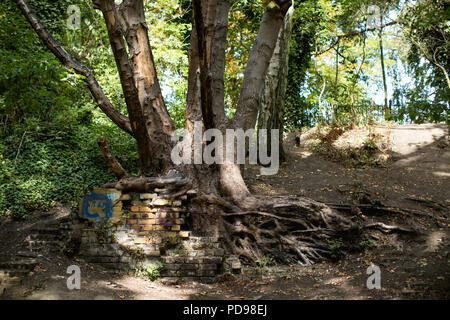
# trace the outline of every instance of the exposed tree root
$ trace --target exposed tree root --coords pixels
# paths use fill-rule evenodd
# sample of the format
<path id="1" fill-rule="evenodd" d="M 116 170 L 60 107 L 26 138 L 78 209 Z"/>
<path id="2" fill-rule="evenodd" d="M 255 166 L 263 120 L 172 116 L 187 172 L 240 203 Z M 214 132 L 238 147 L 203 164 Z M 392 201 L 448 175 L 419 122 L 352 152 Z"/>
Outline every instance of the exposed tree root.
<path id="1" fill-rule="evenodd" d="M 115 189 L 127 192 L 152 192 L 156 190 L 161 194 L 173 197 L 185 194 L 190 188 L 191 184 L 189 178 L 184 178 L 174 173 L 171 173 L 164 177 L 124 177 L 117 182 L 104 184 L 103 187 L 115 188 Z"/>
<path id="2" fill-rule="evenodd" d="M 290 263 L 297 262 L 303 265 L 308 265 L 327 256 L 335 237 L 344 238 L 350 238 L 356 236 L 359 232 L 357 225 L 339 213 L 322 204 L 306 198 L 292 198 L 280 197 L 268 200 L 266 199 L 254 198 L 254 210 L 242 210 L 237 206 L 219 197 L 212 195 L 202 195 L 192 200 L 196 202 L 204 202 L 221 207 L 220 234 L 223 238 L 224 246 L 230 253 L 237 255 L 246 262 L 252 263 L 265 257 L 271 257 L 281 263 Z"/>
<path id="3" fill-rule="evenodd" d="M 417 231 L 405 226 L 390 225 L 380 222 L 364 222 L 356 223 L 342 212 L 354 213 L 351 206 L 330 206 L 307 198 L 299 197 L 283 197 L 259 198 L 251 196 L 242 203 L 235 203 L 214 193 L 207 194 L 198 190 L 193 190 L 191 181 L 176 174 L 170 174 L 165 177 L 125 177 L 118 182 L 109 185 L 120 190 L 131 192 L 157 192 L 167 198 L 173 198 L 185 195 L 192 197 L 189 204 L 189 212 L 191 219 L 190 225 L 195 232 L 217 236 L 221 237 L 223 245 L 227 252 L 239 256 L 244 262 L 251 263 L 269 257 L 280 263 L 298 263 L 302 265 L 308 265 L 328 257 L 330 253 L 331 246 L 338 240 L 343 241 L 345 246 L 354 247 L 362 233 L 363 229 L 377 229 L 385 233 L 392 232 L 413 233 Z M 391 208 L 382 207 L 390 213 L 398 211 Z"/>
<path id="4" fill-rule="evenodd" d="M 364 229 L 375 228 L 386 233 L 390 232 L 395 231 L 406 233 L 417 233 L 417 231 L 411 228 L 403 226 L 395 225 L 387 225 L 381 222 L 374 222 L 372 223 L 368 223 L 364 225 Z"/>

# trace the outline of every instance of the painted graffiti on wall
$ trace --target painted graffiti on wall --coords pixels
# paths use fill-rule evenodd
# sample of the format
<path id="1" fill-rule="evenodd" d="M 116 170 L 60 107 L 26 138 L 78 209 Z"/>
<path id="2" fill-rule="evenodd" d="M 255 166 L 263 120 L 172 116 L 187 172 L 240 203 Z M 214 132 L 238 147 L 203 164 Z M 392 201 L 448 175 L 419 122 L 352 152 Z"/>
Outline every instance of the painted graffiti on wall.
<path id="1" fill-rule="evenodd" d="M 109 220 L 113 217 L 115 205 L 119 199 L 121 195 L 117 190 L 99 189 L 95 189 L 94 191 L 84 197 L 81 209 L 81 213 L 84 218 L 93 219 Z"/>

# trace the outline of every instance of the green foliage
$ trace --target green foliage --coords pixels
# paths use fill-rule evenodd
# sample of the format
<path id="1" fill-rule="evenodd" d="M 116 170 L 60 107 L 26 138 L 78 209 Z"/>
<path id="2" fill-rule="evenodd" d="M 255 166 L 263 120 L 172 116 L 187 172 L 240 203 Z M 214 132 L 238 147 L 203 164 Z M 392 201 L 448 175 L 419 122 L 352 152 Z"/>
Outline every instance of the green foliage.
<path id="1" fill-rule="evenodd" d="M 164 97 L 168 108 L 169 113 L 174 120 L 176 128 L 184 128 L 186 103 L 188 60 L 187 52 L 189 45 L 189 37 L 191 29 L 191 21 L 190 12 L 191 4 L 176 0 L 155 1 L 145 0 L 144 3 L 146 10 L 146 18 L 149 29 L 150 39 L 155 62 Z"/>
<path id="2" fill-rule="evenodd" d="M 377 246 L 377 242 L 371 238 L 368 234 L 365 234 L 364 233 L 363 238 L 360 242 L 360 246 L 364 249 L 365 252 L 367 252 L 371 249 L 376 247 Z"/>
<path id="3" fill-rule="evenodd" d="M 269 270 L 269 266 L 274 264 L 274 258 L 272 257 L 268 257 L 264 256 L 263 258 L 256 261 L 257 265 L 257 266 L 261 271 L 262 272 L 267 273 Z"/>
<path id="4" fill-rule="evenodd" d="M 130 172 L 136 172 L 137 157 L 132 139 L 112 126 L 97 127 L 93 124 L 87 127 L 77 124 L 62 126 L 40 122 L 32 126 L 16 125 L 14 129 L 0 135 L 0 214 L 20 218 L 35 210 L 44 211 L 59 203 L 67 203 L 74 206 L 83 195 L 93 188 L 109 181 L 113 181 L 114 177 L 106 165 L 96 143 L 96 138 L 101 135 L 108 138 L 116 155 Z"/>
<path id="5" fill-rule="evenodd" d="M 337 240 L 331 245 L 330 245 L 329 249 L 330 253 L 330 257 L 335 260 L 336 260 L 342 257 L 343 254 L 342 249 L 344 244 L 343 243 L 341 240 Z"/>
<path id="6" fill-rule="evenodd" d="M 136 269 L 135 274 L 137 276 L 145 278 L 151 280 L 149 281 L 154 281 L 160 279 L 161 276 L 160 273 L 164 266 L 161 262 L 159 262 L 155 265 L 151 264 L 145 265 L 140 268 Z"/>
<path id="7" fill-rule="evenodd" d="M 286 93 L 285 98 L 284 123 L 286 130 L 290 130 L 307 126 L 311 126 L 315 109 L 314 105 L 309 102 L 304 96 L 305 88 L 304 88 L 307 75 L 307 71 L 311 63 L 312 53 L 314 49 L 314 40 L 320 27 L 319 22 L 323 17 L 320 7 L 317 7 L 316 1 L 305 1 L 300 3 L 294 3 L 294 10 L 293 23 L 290 47 L 288 71 Z"/>
<path id="8" fill-rule="evenodd" d="M 113 242 L 113 235 L 111 231 L 112 226 L 111 222 L 107 219 L 102 219 L 102 220 L 98 222 L 95 226 L 95 232 L 96 236 L 100 243 L 109 243 Z"/>
<path id="9" fill-rule="evenodd" d="M 408 102 L 400 108 L 396 119 L 408 118 L 415 122 L 420 123 L 427 121 L 438 122 L 445 121 L 449 122 L 450 81 L 447 77 L 450 69 L 450 26 L 448 20 L 450 13 L 450 5 L 448 1 L 442 0 L 433 0 L 431 1 L 418 1 L 415 5 L 408 8 L 402 17 L 404 37 L 409 43 L 406 59 L 409 64 L 408 68 L 415 80 L 415 85 L 404 88 L 399 88 L 397 92 L 397 99 L 406 98 Z"/>
<path id="10" fill-rule="evenodd" d="M 136 150 L 134 140 L 116 127 L 111 122 L 97 107 L 95 102 L 81 78 L 66 70 L 43 45 L 22 14 L 13 0 L 8 0 L 0 2 L 0 214 L 20 218 L 36 210 L 44 211 L 59 203 L 76 205 L 81 196 L 93 188 L 115 179 L 101 155 L 96 142 L 99 137 L 106 137 L 114 154 L 130 174 L 138 175 Z M 89 1 L 79 0 L 54 2 L 49 0 L 39 1 L 31 0 L 30 4 L 57 40 L 74 56 L 92 69 L 107 96 L 116 108 L 126 114 L 125 104 L 113 56 L 110 52 L 109 41 L 101 13 L 93 10 Z M 166 95 L 169 110 L 179 128 L 184 123 L 185 95 L 186 80 L 180 77 L 187 69 L 186 43 L 181 40 L 188 31 L 189 22 L 177 17 L 185 15 L 185 9 L 180 8 L 177 1 L 153 2 L 147 1 L 150 34 L 154 36 L 152 44 L 162 85 L 172 86 L 171 82 L 176 83 L 175 90 Z M 66 29 L 67 6 L 77 4 L 81 10 L 81 30 Z"/>
<path id="11" fill-rule="evenodd" d="M 251 48 L 256 38 L 258 27 L 261 21 L 263 10 L 262 2 L 257 0 L 245 0 L 233 2 L 229 17 L 229 24 L 227 40 L 225 77 L 225 106 L 228 117 L 232 118 L 236 109 L 247 63 Z"/>

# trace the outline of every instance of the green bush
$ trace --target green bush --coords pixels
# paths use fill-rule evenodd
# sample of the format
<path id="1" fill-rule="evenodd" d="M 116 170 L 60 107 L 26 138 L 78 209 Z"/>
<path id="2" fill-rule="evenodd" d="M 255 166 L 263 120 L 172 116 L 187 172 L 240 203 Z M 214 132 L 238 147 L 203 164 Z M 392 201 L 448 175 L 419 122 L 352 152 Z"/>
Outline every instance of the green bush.
<path id="1" fill-rule="evenodd" d="M 161 262 L 158 262 L 156 266 L 151 264 L 145 265 L 135 271 L 135 275 L 141 277 L 146 278 L 152 281 L 160 279 L 161 276 L 160 273 L 164 266 Z"/>
<path id="2" fill-rule="evenodd" d="M 101 136 L 105 136 L 110 143 L 113 151 L 124 166 L 132 173 L 136 174 L 136 154 L 132 138 L 110 125 L 101 125 L 94 123 L 87 127 L 77 125 L 59 126 L 41 124 L 31 128 L 16 124 L 14 132 L 7 132 L 0 136 L 0 214 L 17 218 L 24 218 L 27 214 L 36 210 L 45 211 L 59 203 L 75 206 L 83 195 L 93 188 L 110 181 L 114 181 L 115 178 L 106 164 L 97 146 L 96 139 Z"/>

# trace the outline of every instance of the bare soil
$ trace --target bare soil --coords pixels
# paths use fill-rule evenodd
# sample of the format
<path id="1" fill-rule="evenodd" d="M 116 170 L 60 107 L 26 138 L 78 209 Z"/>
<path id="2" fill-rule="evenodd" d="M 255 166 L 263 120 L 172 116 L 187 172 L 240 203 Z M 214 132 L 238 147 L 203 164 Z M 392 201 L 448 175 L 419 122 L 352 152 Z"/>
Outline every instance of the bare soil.
<path id="1" fill-rule="evenodd" d="M 60 252 L 42 251 L 38 266 L 22 280 L 6 288 L 0 299 L 235 299 L 450 299 L 450 222 L 449 218 L 450 196 L 450 156 L 448 126 L 427 124 L 376 128 L 390 145 L 389 159 L 383 166 L 363 169 L 353 168 L 339 162 L 330 161 L 309 151 L 305 146 L 309 134 L 302 135 L 302 146 L 296 147 L 292 137 L 288 137 L 286 141 L 288 160 L 275 176 L 259 176 L 259 168 L 252 166 L 246 167 L 244 176 L 252 192 L 259 195 L 295 195 L 304 196 L 333 205 L 372 204 L 407 209 L 410 214 L 393 213 L 361 212 L 356 213 L 387 224 L 409 226 L 419 232 L 414 234 L 371 232 L 370 237 L 376 242 L 370 242 L 363 252 L 344 252 L 339 260 L 321 262 L 309 267 L 272 265 L 267 272 L 255 266 L 245 267 L 245 275 L 225 278 L 215 284 L 183 283 L 172 285 L 159 281 L 151 281 L 128 274 L 110 272 L 98 269 L 75 259 L 70 259 Z M 46 214 L 32 214 L 24 223 L 0 219 L 0 255 L 15 254 L 21 250 L 28 231 L 35 225 L 69 213 L 63 207 Z M 68 290 L 66 285 L 68 265 L 80 265 L 82 278 L 81 290 Z M 366 286 L 367 268 L 371 263 L 381 268 L 381 289 L 368 290 Z M 345 133 L 341 138 L 350 143 L 361 133 L 363 129 Z"/>

